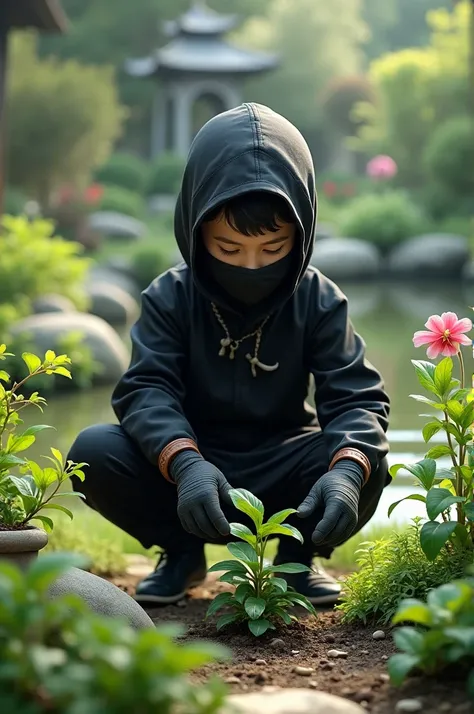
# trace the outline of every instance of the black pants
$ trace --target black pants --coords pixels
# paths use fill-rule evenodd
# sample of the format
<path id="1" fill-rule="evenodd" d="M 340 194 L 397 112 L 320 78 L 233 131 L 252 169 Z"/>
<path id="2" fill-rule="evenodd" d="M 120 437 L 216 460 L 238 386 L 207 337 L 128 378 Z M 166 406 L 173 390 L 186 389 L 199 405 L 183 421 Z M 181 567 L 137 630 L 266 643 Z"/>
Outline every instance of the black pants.
<path id="1" fill-rule="evenodd" d="M 84 482 L 74 479 L 74 488 L 85 495 L 87 504 L 111 522 L 135 538 L 146 548 L 160 546 L 167 550 L 189 550 L 202 545 L 202 541 L 184 531 L 177 516 L 177 488 L 164 479 L 157 468 L 151 464 L 119 425 L 101 425 L 90 427 L 81 432 L 70 450 L 68 458 L 75 462 L 85 462 L 89 464 L 85 469 L 86 477 Z M 322 433 L 314 431 L 310 439 L 311 449 L 300 449 L 300 455 L 294 469 L 289 463 L 288 476 L 282 481 L 263 490 L 257 480 L 250 490 L 264 502 L 266 517 L 286 508 L 297 508 L 318 478 L 328 470 L 328 458 Z M 384 459 L 378 472 L 372 474 L 361 495 L 357 531 L 367 524 L 374 514 L 384 487 L 389 483 L 387 464 Z M 289 538 L 284 538 L 283 551 L 289 550 L 297 558 L 299 553 L 314 552 L 311 535 L 322 514 L 315 513 L 313 517 L 303 520 L 293 516 L 287 521 L 297 527 L 304 536 L 304 546 Z M 249 524 L 247 517 L 232 506 L 222 507 L 229 521 Z M 316 555 L 329 558 L 333 549 L 327 546 L 319 546 Z M 235 477 L 229 480 L 233 487 L 249 487 L 248 483 L 240 485 Z M 225 543 L 227 539 L 222 539 L 214 543 Z"/>

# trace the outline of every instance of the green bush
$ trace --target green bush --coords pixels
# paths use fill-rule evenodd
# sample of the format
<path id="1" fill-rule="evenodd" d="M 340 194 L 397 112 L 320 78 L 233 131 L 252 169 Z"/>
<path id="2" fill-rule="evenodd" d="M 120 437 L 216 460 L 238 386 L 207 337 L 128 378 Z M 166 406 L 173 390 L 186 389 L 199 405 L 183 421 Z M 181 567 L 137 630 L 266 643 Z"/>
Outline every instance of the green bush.
<path id="1" fill-rule="evenodd" d="M 169 268 L 169 262 L 163 252 L 157 247 L 146 246 L 137 248 L 132 257 L 131 262 L 131 266 L 133 274 L 141 290 L 143 290 L 158 276 Z"/>
<path id="2" fill-rule="evenodd" d="M 151 168 L 147 186 L 147 195 L 162 194 L 176 194 L 179 192 L 185 163 L 181 157 L 175 154 L 167 153 L 158 157 L 153 163 Z"/>
<path id="3" fill-rule="evenodd" d="M 471 117 L 463 116 L 451 119 L 440 126 L 434 132 L 424 152 L 424 165 L 431 180 L 447 191 L 456 195 L 460 199 L 465 198 L 473 200 L 474 190 L 474 125 Z"/>
<path id="4" fill-rule="evenodd" d="M 95 173 L 95 178 L 99 183 L 111 186 L 117 186 L 139 194 L 143 194 L 147 179 L 147 164 L 140 158 L 130 154 L 118 152 L 112 155 L 106 164 L 100 167 Z"/>
<path id="5" fill-rule="evenodd" d="M 104 194 L 101 200 L 100 206 L 100 210 L 118 212 L 136 218 L 141 218 L 145 210 L 145 204 L 143 199 L 140 194 L 118 186 L 105 186 Z"/>
<path id="6" fill-rule="evenodd" d="M 357 621 L 386 624 L 394 615 L 401 601 L 406 598 L 414 598 L 425 599 L 430 590 L 455 579 L 463 577 L 467 566 L 472 560 L 472 556 L 465 552 L 443 550 L 434 561 L 428 561 L 420 545 L 421 522 L 417 519 L 407 530 L 376 542 L 363 544 L 358 552 L 358 564 L 360 569 L 349 576 L 344 584 L 345 600 L 339 607 L 342 611 L 346 622 Z"/>
<path id="7" fill-rule="evenodd" d="M 340 223 L 340 230 L 344 236 L 366 240 L 384 250 L 388 250 L 406 239 L 423 232 L 427 224 L 427 220 L 421 211 L 404 193 L 396 191 L 388 191 L 381 194 L 370 194 L 354 199 L 341 214 Z"/>
<path id="8" fill-rule="evenodd" d="M 28 200 L 27 196 L 21 191 L 12 187 L 7 187 L 5 190 L 3 202 L 3 213 L 5 214 L 17 216 L 23 214 L 25 210 L 25 206 Z"/>
<path id="9" fill-rule="evenodd" d="M 84 566 L 82 557 L 53 552 L 40 557 L 26 573 L 6 564 L 0 565 L 0 711 L 18 714 L 78 714 L 83 711 L 92 714 L 158 714 L 216 714 L 222 710 L 226 689 L 216 678 L 202 685 L 189 681 L 187 674 L 203 665 L 226 656 L 226 652 L 219 646 L 202 642 L 190 644 L 178 643 L 174 640 L 182 634 L 180 627 L 170 626 L 136 632 L 122 619 L 94 615 L 78 597 L 68 596 L 52 600 L 47 596 L 50 585 L 72 565 Z"/>

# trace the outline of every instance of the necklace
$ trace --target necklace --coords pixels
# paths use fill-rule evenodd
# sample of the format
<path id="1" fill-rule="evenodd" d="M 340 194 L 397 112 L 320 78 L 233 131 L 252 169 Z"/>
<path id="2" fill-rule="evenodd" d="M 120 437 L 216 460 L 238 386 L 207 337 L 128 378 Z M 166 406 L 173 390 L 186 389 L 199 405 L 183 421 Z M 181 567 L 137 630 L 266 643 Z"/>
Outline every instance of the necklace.
<path id="1" fill-rule="evenodd" d="M 226 324 L 217 306 L 212 301 L 211 306 L 217 320 L 225 333 L 225 337 L 220 340 L 220 345 L 219 356 L 223 357 L 227 356 L 227 350 L 229 350 L 228 358 L 232 360 L 235 359 L 235 353 L 243 342 L 248 339 L 255 337 L 255 345 L 254 354 L 247 353 L 246 358 L 250 364 L 252 376 L 257 378 L 257 367 L 263 371 L 268 372 L 276 371 L 279 367 L 279 363 L 272 365 L 265 364 L 259 360 L 258 354 L 260 349 L 263 331 L 264 327 L 270 318 L 270 314 L 266 317 L 257 329 L 252 332 L 245 335 L 236 341 L 231 337 Z"/>

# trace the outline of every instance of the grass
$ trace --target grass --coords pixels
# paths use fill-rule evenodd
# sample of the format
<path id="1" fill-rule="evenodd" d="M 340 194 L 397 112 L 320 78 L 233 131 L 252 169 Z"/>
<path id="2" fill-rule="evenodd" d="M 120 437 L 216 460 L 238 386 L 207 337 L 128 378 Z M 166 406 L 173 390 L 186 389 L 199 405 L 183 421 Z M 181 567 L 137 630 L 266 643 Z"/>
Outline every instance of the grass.
<path id="1" fill-rule="evenodd" d="M 58 515 L 55 529 L 51 535 L 49 549 L 78 552 L 88 557 L 92 563 L 92 570 L 99 574 L 108 575 L 119 574 L 125 567 L 124 555 L 138 554 L 156 558 L 157 548 L 147 550 L 133 538 L 106 520 L 95 512 L 85 508 L 79 508 L 72 523 Z M 356 552 L 363 542 L 377 540 L 387 537 L 395 532 L 393 526 L 370 526 L 337 549 L 330 561 L 330 567 L 343 571 L 350 571 L 356 568 Z M 232 558 L 224 546 L 206 545 L 206 553 L 209 566 L 223 559 Z M 277 540 L 269 543 L 268 554 L 271 558 L 276 554 Z"/>

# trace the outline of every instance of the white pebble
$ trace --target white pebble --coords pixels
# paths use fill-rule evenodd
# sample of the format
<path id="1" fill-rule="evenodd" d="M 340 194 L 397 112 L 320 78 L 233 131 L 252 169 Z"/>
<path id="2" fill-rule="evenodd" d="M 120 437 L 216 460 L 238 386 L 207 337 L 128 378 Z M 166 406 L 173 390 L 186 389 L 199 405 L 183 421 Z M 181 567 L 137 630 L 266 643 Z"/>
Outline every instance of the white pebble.
<path id="1" fill-rule="evenodd" d="M 349 653 L 341 650 L 333 649 L 328 651 L 327 656 L 333 658 L 347 658 Z"/>
<path id="2" fill-rule="evenodd" d="M 309 667 L 297 666 L 293 669 L 294 673 L 299 675 L 302 676 L 312 676 L 310 675 L 314 673 L 314 668 Z"/>
<path id="3" fill-rule="evenodd" d="M 257 659 L 255 662 L 256 665 L 262 666 L 266 666 L 267 664 L 266 660 L 262 659 Z"/>
<path id="4" fill-rule="evenodd" d="M 396 705 L 395 711 L 401 713 L 406 714 L 410 714 L 422 711 L 423 707 L 420 701 L 415 699 L 406 699 L 404 700 L 400 700 Z"/>
<path id="5" fill-rule="evenodd" d="M 373 632 L 372 638 L 375 640 L 381 640 L 385 639 L 386 636 L 384 631 L 380 630 Z"/>

